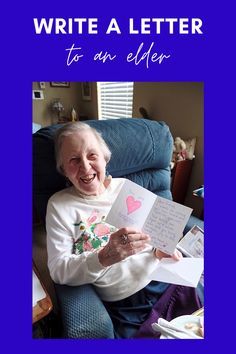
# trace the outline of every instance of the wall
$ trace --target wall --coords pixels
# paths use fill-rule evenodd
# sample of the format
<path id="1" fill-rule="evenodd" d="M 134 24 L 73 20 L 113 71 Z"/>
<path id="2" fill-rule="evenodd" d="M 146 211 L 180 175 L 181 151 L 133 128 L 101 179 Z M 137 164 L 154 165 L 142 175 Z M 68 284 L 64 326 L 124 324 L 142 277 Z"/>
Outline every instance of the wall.
<path id="1" fill-rule="evenodd" d="M 98 109 L 97 90 L 97 83 L 95 82 L 91 82 L 91 89 L 92 97 L 91 101 L 82 101 L 82 104 L 81 109 L 83 110 L 83 114 L 89 118 L 87 119 L 98 119 Z"/>
<path id="2" fill-rule="evenodd" d="M 197 137 L 197 141 L 195 149 L 195 158 L 187 195 L 185 204 L 193 208 L 195 216 L 200 216 L 203 206 L 202 199 L 192 196 L 192 191 L 204 183 L 204 121 L 203 117 L 204 111 L 204 100 L 203 83 L 197 82 L 178 82 L 174 83 L 168 82 L 151 83 L 139 82 L 135 82 L 134 88 L 133 117 L 140 117 L 139 108 L 144 106 L 153 120 L 164 120 L 169 126 L 173 137 L 179 136 L 183 138 Z"/>
<path id="3" fill-rule="evenodd" d="M 80 84 L 75 82 L 71 82 L 69 88 L 59 87 L 51 87 L 49 82 L 46 82 L 46 88 L 43 90 L 44 94 L 44 100 L 33 100 L 33 121 L 42 125 L 43 126 L 47 126 L 57 122 L 57 114 L 51 110 L 51 104 L 55 99 L 59 98 L 65 109 L 61 115 L 63 116 L 70 117 L 70 113 L 73 106 L 77 112 L 79 112 L 81 97 L 81 88 Z M 33 82 L 33 89 L 40 89 L 38 82 Z"/>
<path id="4" fill-rule="evenodd" d="M 83 101 L 82 98 L 81 82 L 70 82 L 70 88 L 56 87 L 51 87 L 49 82 L 45 82 L 46 86 L 45 90 L 43 90 L 44 94 L 44 100 L 33 100 L 33 122 L 46 126 L 57 123 L 57 117 L 56 113 L 51 110 L 51 105 L 58 97 L 66 110 L 60 115 L 70 117 L 72 107 L 74 107 L 79 115 L 88 117 L 88 119 L 95 119 L 98 117 L 97 106 L 97 95 L 96 84 L 95 82 L 91 83 L 92 85 L 92 101 Z M 38 82 L 33 82 L 33 89 L 38 90 L 40 89 Z"/>

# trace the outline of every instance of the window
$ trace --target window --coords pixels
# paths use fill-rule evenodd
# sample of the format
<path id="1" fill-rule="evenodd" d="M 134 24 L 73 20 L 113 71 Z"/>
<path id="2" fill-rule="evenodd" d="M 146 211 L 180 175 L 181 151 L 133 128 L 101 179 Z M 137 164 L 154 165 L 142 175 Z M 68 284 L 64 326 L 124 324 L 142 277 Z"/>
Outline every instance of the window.
<path id="1" fill-rule="evenodd" d="M 99 119 L 109 119 L 128 118 L 132 118 L 133 100 L 133 82 L 97 82 L 98 102 L 98 109 Z"/>

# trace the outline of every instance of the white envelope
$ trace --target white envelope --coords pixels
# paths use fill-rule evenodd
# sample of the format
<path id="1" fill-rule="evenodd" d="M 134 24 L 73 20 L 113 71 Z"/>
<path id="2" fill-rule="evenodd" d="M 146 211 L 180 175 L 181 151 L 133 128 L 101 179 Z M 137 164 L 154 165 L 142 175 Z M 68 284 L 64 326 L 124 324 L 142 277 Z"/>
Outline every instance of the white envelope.
<path id="1" fill-rule="evenodd" d="M 163 258 L 158 264 L 154 272 L 150 276 L 151 279 L 168 283 L 187 286 L 196 287 L 200 279 L 203 269 L 204 265 L 203 258 L 183 258 L 178 261 L 176 261 L 170 258 Z"/>
<path id="2" fill-rule="evenodd" d="M 32 303 L 33 308 L 37 303 L 37 302 L 46 297 L 46 294 L 37 276 L 33 270 L 32 273 L 33 276 L 32 289 L 33 287 L 32 292 L 33 294 Z"/>

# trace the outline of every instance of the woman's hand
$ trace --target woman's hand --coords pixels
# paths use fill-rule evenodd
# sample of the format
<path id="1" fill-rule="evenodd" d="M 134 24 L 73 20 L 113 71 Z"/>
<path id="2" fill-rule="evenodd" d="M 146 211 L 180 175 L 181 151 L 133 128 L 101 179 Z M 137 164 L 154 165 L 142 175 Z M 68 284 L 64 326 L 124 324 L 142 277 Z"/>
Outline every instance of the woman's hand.
<path id="1" fill-rule="evenodd" d="M 157 249 L 154 252 L 155 256 L 160 260 L 163 258 L 168 258 L 166 257 L 170 258 L 170 257 L 177 261 L 181 259 L 183 257 L 181 252 L 176 249 L 175 249 L 173 254 L 171 255 L 165 253 Z"/>
<path id="2" fill-rule="evenodd" d="M 133 228 L 127 228 L 122 228 L 115 232 L 110 235 L 109 241 L 105 247 L 98 253 L 99 262 L 104 266 L 109 266 L 118 262 L 143 250 L 146 246 L 146 245 L 150 240 L 150 236 L 139 231 Z"/>

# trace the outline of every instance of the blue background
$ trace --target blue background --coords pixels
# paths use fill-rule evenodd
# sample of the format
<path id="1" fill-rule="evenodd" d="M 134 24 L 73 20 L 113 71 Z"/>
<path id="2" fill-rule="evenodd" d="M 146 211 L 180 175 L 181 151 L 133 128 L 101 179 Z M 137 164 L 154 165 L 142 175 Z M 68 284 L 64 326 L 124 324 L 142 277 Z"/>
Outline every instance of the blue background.
<path id="1" fill-rule="evenodd" d="M 1 109 L 2 113 L 1 156 L 2 197 L 1 308 L 1 336 L 6 352 L 13 353 L 21 351 L 33 353 L 47 353 L 52 352 L 63 353 L 68 350 L 105 352 L 123 350 L 141 352 L 145 350 L 162 351 L 166 353 L 191 351 L 191 353 L 207 352 L 211 349 L 218 353 L 231 353 L 235 334 L 233 323 L 235 310 L 233 287 L 235 280 L 233 273 L 235 248 L 235 232 L 233 227 L 235 207 L 230 204 L 234 202 L 235 191 L 233 170 L 234 166 L 233 156 L 235 136 L 234 132 L 235 72 L 233 51 L 235 46 L 235 33 L 233 11 L 230 0 L 209 4 L 205 1 L 192 2 L 188 1 L 115 1 L 42 1 L 33 4 L 7 3 L 1 15 L 1 50 L 2 96 Z M 119 341 L 99 340 L 33 340 L 31 320 L 31 293 L 32 197 L 32 148 L 31 144 L 32 130 L 32 81 L 82 81 L 92 81 L 122 80 L 133 81 L 204 81 L 205 157 L 205 262 L 206 294 L 205 313 L 206 337 L 204 341 L 170 341 L 134 340 Z M 168 35 L 167 33 L 147 35 L 129 35 L 127 24 L 131 16 L 137 21 L 141 18 L 170 17 L 197 17 L 203 20 L 203 35 Z M 75 17 L 94 17 L 99 19 L 99 35 L 34 35 L 33 17 Z M 126 62 L 125 58 L 130 51 L 135 51 L 143 41 L 146 49 L 154 42 L 157 52 L 171 53 L 171 57 L 162 64 L 150 63 L 149 70 L 142 62 L 138 66 Z M 83 48 L 84 54 L 83 60 L 67 68 L 65 48 L 69 48 L 73 43 Z M 92 55 L 102 50 L 117 54 L 117 60 L 105 63 L 91 61 Z M 105 35 L 104 30 L 112 17 L 116 18 L 122 31 L 121 35 Z"/>

